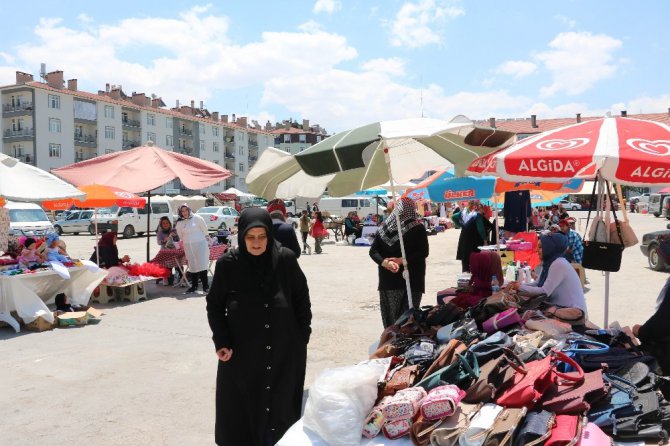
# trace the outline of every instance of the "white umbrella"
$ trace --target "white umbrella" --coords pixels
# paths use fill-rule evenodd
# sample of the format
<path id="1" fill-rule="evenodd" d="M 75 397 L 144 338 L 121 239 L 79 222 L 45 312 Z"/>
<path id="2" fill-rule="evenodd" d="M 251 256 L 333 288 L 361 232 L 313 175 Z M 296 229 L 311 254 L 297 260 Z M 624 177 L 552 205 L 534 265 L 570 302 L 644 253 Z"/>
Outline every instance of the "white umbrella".
<path id="1" fill-rule="evenodd" d="M 255 197 L 255 195 L 248 193 L 243 192 L 233 187 L 231 187 L 223 192 L 223 193 L 228 194 L 233 194 L 239 197 L 251 198 Z"/>
<path id="2" fill-rule="evenodd" d="M 70 184 L 43 170 L 36 167 L 19 161 L 4 154 L 0 154 L 0 197 L 14 201 L 30 202 L 62 199 L 67 198 L 84 198 L 86 194 Z"/>

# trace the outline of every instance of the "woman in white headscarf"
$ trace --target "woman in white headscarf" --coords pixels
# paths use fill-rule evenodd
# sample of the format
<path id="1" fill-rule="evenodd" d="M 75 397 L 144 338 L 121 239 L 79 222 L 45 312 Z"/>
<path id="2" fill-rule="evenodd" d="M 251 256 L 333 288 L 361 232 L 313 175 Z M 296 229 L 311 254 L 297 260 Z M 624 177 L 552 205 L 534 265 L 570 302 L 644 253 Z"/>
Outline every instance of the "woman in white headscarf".
<path id="1" fill-rule="evenodd" d="M 207 275 L 209 259 L 208 228 L 203 218 L 199 214 L 194 214 L 186 204 L 179 206 L 178 215 L 178 219 L 175 228 L 184 249 L 187 261 L 191 279 L 191 287 L 185 292 L 190 293 L 197 291 L 199 279 L 202 283 L 202 288 L 204 292 L 208 292 L 209 286 Z"/>

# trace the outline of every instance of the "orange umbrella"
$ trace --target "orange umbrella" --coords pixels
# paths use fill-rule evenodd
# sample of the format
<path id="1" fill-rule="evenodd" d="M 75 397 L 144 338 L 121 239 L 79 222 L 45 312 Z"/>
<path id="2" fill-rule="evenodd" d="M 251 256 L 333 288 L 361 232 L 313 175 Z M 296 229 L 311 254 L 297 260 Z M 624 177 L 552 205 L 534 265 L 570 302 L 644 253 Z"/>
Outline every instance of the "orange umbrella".
<path id="1" fill-rule="evenodd" d="M 0 207 L 3 207 L 6 203 L 7 202 L 3 199 L 5 198 L 0 197 Z"/>
<path id="2" fill-rule="evenodd" d="M 145 199 L 135 194 L 115 187 L 96 184 L 80 186 L 78 189 L 87 194 L 85 200 L 73 199 L 52 200 L 42 202 L 42 206 L 50 210 L 55 210 L 68 209 L 73 206 L 84 208 L 93 208 L 96 240 L 96 257 L 99 265 L 98 240 L 97 215 L 94 210 L 98 208 L 110 207 L 116 205 L 122 207 L 133 207 L 140 208 L 145 206 Z"/>

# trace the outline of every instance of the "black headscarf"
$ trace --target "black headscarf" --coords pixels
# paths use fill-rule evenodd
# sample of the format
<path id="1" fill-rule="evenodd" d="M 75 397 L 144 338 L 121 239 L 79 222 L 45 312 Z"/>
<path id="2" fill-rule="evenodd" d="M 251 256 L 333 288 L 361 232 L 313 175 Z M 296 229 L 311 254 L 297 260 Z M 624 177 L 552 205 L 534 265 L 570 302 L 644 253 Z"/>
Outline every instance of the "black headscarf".
<path id="1" fill-rule="evenodd" d="M 272 268 L 273 253 L 275 250 L 275 245 L 272 233 L 272 219 L 269 213 L 264 208 L 245 208 L 241 214 L 238 223 L 238 248 L 241 259 L 252 267 L 257 268 L 264 272 Z M 247 251 L 246 244 L 244 239 L 247 232 L 251 229 L 260 227 L 266 229 L 267 239 L 267 249 L 261 256 L 254 256 Z"/>

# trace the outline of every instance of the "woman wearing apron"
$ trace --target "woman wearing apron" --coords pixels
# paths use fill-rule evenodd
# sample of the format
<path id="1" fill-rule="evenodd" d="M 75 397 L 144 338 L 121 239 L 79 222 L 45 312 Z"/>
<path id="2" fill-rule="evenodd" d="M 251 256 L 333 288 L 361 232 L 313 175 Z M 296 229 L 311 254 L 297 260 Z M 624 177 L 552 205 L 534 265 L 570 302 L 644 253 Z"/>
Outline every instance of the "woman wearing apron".
<path id="1" fill-rule="evenodd" d="M 204 220 L 199 214 L 194 214 L 185 203 L 178 209 L 178 220 L 175 227 L 185 253 L 191 280 L 191 286 L 185 293 L 192 293 L 197 290 L 199 279 L 202 281 L 202 288 L 204 292 L 208 292 L 209 288 L 207 274 L 208 270 L 209 258 L 208 229 Z"/>

